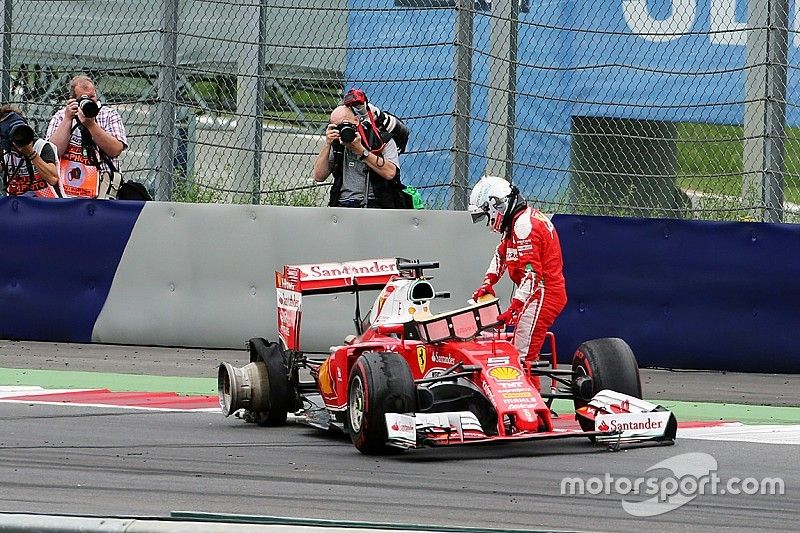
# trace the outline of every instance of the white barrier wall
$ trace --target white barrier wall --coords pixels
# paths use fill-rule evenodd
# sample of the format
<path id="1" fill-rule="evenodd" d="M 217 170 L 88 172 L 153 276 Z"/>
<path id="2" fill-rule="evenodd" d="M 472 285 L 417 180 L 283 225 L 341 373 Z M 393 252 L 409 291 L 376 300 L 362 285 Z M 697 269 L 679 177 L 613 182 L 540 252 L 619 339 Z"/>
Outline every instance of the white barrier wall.
<path id="1" fill-rule="evenodd" d="M 138 219 L 117 270 L 108 298 L 95 324 L 92 337 L 94 342 L 235 348 L 241 348 L 249 337 L 262 336 L 276 340 L 274 272 L 287 264 L 392 257 L 440 261 L 441 269 L 430 271 L 435 289 L 452 291 L 452 299 L 434 302 L 434 312 L 462 306 L 480 282 L 499 238 L 482 225 L 473 225 L 466 212 L 214 205 L 194 205 L 148 201 Z M 353 331 L 354 295 L 347 294 L 308 297 L 304 302 L 302 347 L 306 350 L 323 351 L 340 342 Z M 371 306 L 375 293 L 366 293 L 361 302 L 363 314 Z M 498 294 L 510 295 L 511 286 L 507 281 Z"/>

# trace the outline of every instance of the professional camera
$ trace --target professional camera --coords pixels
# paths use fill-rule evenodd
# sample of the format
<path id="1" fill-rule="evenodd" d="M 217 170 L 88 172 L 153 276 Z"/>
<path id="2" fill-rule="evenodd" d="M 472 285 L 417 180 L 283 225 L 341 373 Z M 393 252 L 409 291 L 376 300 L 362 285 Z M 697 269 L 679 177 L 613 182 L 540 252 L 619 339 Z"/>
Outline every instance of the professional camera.
<path id="1" fill-rule="evenodd" d="M 343 122 L 336 125 L 338 131 L 340 136 L 341 142 L 348 144 L 354 141 L 357 135 L 356 128 L 354 124 L 347 122 Z"/>
<path id="2" fill-rule="evenodd" d="M 76 100 L 79 107 L 85 117 L 90 118 L 95 118 L 98 114 L 100 109 L 100 105 L 88 96 L 82 96 Z"/>
<path id="3" fill-rule="evenodd" d="M 34 130 L 30 127 L 25 119 L 16 112 L 9 112 L 0 122 L 0 147 L 7 152 L 13 148 L 12 144 L 18 146 L 26 146 L 33 142 L 35 138 Z"/>

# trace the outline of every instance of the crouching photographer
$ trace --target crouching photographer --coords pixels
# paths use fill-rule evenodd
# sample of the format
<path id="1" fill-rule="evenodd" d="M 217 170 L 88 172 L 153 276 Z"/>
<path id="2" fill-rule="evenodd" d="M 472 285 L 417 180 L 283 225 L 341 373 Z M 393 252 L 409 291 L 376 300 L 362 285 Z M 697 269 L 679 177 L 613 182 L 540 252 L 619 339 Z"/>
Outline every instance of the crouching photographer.
<path id="1" fill-rule="evenodd" d="M 408 138 L 408 130 L 398 118 L 377 108 L 369 103 L 363 91 L 352 90 L 345 95 L 343 104 L 333 110 L 325 132 L 325 142 L 314 163 L 313 178 L 318 182 L 326 180 L 329 175 L 333 176 L 329 205 L 333 207 L 413 208 L 413 199 L 404 190 L 400 177 L 399 155 L 405 148 Z"/>
<path id="2" fill-rule="evenodd" d="M 5 105 L 0 108 L 0 147 L 2 154 L 3 185 L 8 195 L 15 196 L 31 193 L 36 196 L 46 198 L 54 198 L 61 197 L 58 182 L 56 150 L 52 143 L 37 138 L 34 131 L 16 107 Z"/>

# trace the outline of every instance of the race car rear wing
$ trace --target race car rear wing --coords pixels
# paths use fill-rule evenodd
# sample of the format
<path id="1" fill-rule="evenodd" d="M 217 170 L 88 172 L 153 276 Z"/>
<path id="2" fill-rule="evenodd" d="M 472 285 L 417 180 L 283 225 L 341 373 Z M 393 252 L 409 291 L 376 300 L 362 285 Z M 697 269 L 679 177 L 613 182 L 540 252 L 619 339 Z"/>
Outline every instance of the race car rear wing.
<path id="1" fill-rule="evenodd" d="M 328 294 L 366 290 L 382 289 L 391 278 L 400 273 L 397 258 L 383 258 L 362 260 L 339 263 L 319 263 L 284 266 L 283 272 L 275 272 L 277 303 L 278 333 L 286 349 L 300 350 L 300 322 L 303 295 Z"/>

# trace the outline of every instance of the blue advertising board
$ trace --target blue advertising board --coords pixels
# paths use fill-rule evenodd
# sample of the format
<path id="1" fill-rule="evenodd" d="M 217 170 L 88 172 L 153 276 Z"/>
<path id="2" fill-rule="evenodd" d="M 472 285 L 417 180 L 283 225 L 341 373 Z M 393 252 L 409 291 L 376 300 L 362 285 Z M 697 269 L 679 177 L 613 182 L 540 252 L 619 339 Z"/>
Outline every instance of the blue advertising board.
<path id="1" fill-rule="evenodd" d="M 570 132 L 572 116 L 585 116 L 728 124 L 742 124 L 745 94 L 747 1 L 741 0 L 563 0 L 551 2 L 526 2 L 519 18 L 514 182 L 543 200 L 553 200 L 564 194 L 570 167 Z M 408 155 L 402 160 L 404 181 L 416 186 L 449 182 L 453 123 L 456 15 L 453 0 L 349 0 L 349 45 L 345 75 L 348 86 L 360 86 L 373 95 L 376 103 L 408 119 L 412 132 Z M 488 98 L 491 15 L 491 2 L 478 2 L 474 14 L 470 164 L 470 183 L 478 180 L 485 166 L 487 121 L 491 120 Z M 790 68 L 800 37 L 794 30 L 800 21 L 793 4 L 789 16 L 788 101 L 793 101 L 798 89 L 797 69 Z M 800 123 L 800 107 L 788 105 L 787 123 Z"/>

